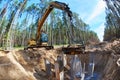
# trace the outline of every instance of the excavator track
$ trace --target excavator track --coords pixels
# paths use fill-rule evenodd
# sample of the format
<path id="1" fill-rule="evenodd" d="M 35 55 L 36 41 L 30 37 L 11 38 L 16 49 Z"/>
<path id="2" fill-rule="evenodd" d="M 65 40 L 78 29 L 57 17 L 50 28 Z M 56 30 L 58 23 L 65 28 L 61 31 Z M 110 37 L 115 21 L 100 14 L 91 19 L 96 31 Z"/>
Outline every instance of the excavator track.
<path id="1" fill-rule="evenodd" d="M 52 46 L 46 46 L 36 45 L 38 46 L 34 45 L 36 46 L 30 46 L 23 49 L 25 50 L 37 48 L 45 48 L 47 50 L 54 49 L 54 47 Z"/>

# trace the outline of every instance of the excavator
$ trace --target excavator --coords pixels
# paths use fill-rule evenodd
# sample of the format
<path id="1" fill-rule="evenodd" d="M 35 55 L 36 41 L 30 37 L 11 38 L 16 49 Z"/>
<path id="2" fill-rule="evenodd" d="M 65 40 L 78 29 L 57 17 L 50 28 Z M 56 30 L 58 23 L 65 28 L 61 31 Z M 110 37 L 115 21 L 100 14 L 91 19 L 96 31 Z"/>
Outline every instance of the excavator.
<path id="1" fill-rule="evenodd" d="M 43 47 L 47 49 L 47 50 L 52 49 L 53 49 L 53 46 L 48 46 L 47 41 L 48 40 L 44 41 L 46 40 L 41 40 L 41 35 L 43 31 L 41 33 L 41 31 L 43 24 L 50 13 L 54 8 L 56 8 L 64 11 L 69 15 L 67 16 L 71 19 L 70 20 L 72 24 L 72 12 L 68 6 L 68 5 L 62 2 L 54 1 L 50 2 L 50 3 L 48 7 L 42 17 L 38 22 L 38 26 L 37 31 L 36 40 L 33 39 L 29 41 L 29 46 L 26 48 L 23 49 L 34 48 L 39 48 Z M 77 47 L 72 46 L 74 47 L 69 46 L 71 47 L 63 47 L 62 50 L 65 54 L 73 54 L 73 55 L 77 53 L 77 54 L 82 53 L 84 52 L 85 48 L 86 47 L 82 46 L 78 45 Z"/>
<path id="2" fill-rule="evenodd" d="M 70 9 L 67 4 L 63 3 L 64 2 L 53 1 L 51 2 L 50 3 L 48 7 L 42 17 L 38 22 L 38 26 L 37 31 L 36 40 L 32 39 L 28 42 L 28 45 L 30 45 L 26 48 L 24 49 L 32 48 L 37 47 L 35 48 L 46 47 L 44 48 L 49 49 L 53 48 L 53 46 L 49 46 L 47 45 L 47 41 L 43 41 L 43 43 L 40 38 L 41 38 L 41 29 L 46 19 L 50 13 L 54 8 L 59 9 L 64 11 L 69 15 L 67 16 L 71 19 L 69 20 L 72 20 L 72 11 L 71 13 Z"/>

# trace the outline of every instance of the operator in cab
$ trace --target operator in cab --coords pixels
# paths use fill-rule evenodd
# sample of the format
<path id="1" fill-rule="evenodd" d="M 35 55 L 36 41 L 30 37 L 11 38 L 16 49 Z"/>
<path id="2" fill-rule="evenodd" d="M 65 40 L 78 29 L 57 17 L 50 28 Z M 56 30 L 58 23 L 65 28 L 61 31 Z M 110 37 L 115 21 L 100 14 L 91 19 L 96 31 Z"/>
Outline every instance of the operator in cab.
<path id="1" fill-rule="evenodd" d="M 48 34 L 43 30 L 41 30 L 41 36 L 40 41 L 42 45 L 43 46 L 47 46 L 48 44 Z"/>

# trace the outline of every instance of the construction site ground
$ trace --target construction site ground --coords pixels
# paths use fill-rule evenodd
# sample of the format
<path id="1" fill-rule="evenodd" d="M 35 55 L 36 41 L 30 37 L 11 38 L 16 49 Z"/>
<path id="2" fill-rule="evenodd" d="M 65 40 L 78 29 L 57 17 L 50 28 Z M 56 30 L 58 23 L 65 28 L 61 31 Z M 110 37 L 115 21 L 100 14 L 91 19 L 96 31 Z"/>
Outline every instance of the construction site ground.
<path id="1" fill-rule="evenodd" d="M 57 65 L 56 62 L 58 58 L 58 56 L 64 56 L 65 60 L 63 60 L 64 64 L 66 64 L 62 68 L 63 64 L 59 64 L 60 68 L 60 72 L 64 71 L 64 80 L 69 80 L 71 79 L 71 64 L 70 60 L 76 55 L 65 55 L 62 51 L 61 47 L 56 47 L 55 49 L 47 50 L 44 48 L 37 48 L 25 50 L 21 49 L 22 50 L 15 50 L 7 51 L 1 50 L 0 53 L 0 80 L 59 80 L 55 78 L 57 77 L 56 76 L 55 72 L 56 72 L 55 66 Z M 86 48 L 85 53 L 77 54 L 81 62 L 81 67 L 84 68 L 84 74 L 86 75 L 90 75 L 91 73 L 89 69 L 89 67 L 90 63 L 94 63 L 94 72 L 92 72 L 93 75 L 97 75 L 95 79 L 88 79 L 88 77 L 84 77 L 84 80 L 120 80 L 120 39 L 109 42 L 103 42 L 95 44 L 87 45 Z M 47 64 L 51 64 L 50 65 L 50 69 L 46 67 L 49 67 Z M 73 73 L 75 73 L 75 70 L 73 70 L 72 69 Z"/>

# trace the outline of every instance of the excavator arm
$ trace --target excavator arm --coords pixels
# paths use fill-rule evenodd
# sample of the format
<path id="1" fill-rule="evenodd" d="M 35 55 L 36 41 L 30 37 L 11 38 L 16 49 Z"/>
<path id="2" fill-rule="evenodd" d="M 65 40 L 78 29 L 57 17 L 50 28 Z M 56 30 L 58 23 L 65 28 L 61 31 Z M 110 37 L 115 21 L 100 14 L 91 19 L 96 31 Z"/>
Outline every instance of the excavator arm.
<path id="1" fill-rule="evenodd" d="M 54 8 L 56 8 L 62 10 L 66 12 L 70 18 L 71 21 L 72 19 L 72 11 L 71 13 L 70 9 L 67 4 L 61 2 L 55 1 L 54 1 L 50 3 L 48 8 L 46 10 L 44 14 L 40 20 L 39 19 L 38 26 L 36 39 L 36 43 L 37 43 L 40 37 L 41 31 L 41 27 L 42 29 L 43 24 L 50 13 Z"/>

